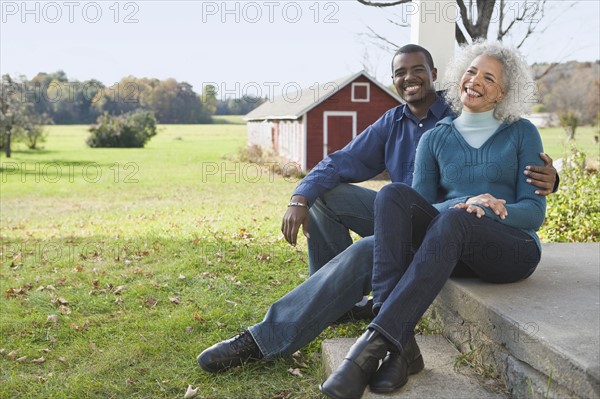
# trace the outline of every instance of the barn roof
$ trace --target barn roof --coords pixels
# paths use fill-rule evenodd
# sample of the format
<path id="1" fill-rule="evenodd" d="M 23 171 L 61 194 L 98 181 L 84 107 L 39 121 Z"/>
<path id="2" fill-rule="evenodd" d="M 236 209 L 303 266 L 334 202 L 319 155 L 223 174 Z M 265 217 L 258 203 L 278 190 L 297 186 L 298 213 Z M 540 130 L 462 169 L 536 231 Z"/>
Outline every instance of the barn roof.
<path id="1" fill-rule="evenodd" d="M 272 119 L 296 119 L 300 118 L 306 113 L 324 101 L 355 80 L 360 76 L 364 76 L 396 100 L 401 101 L 397 94 L 388 89 L 364 71 L 360 71 L 352 75 L 319 85 L 318 90 L 313 86 L 301 89 L 300 93 L 294 92 L 279 96 L 267 101 L 244 116 L 245 121 Z"/>

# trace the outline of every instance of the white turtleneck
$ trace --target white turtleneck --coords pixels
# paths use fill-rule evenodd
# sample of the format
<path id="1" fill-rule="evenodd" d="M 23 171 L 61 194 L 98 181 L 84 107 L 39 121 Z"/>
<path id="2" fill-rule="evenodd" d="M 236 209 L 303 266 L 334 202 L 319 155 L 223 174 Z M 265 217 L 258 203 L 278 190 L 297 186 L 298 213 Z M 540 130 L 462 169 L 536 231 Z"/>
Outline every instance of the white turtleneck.
<path id="1" fill-rule="evenodd" d="M 468 144 L 474 148 L 479 148 L 491 137 L 501 124 L 501 122 L 494 118 L 494 108 L 493 110 L 477 113 L 466 112 L 464 109 L 461 114 L 453 121 L 456 128 L 460 133 Z"/>

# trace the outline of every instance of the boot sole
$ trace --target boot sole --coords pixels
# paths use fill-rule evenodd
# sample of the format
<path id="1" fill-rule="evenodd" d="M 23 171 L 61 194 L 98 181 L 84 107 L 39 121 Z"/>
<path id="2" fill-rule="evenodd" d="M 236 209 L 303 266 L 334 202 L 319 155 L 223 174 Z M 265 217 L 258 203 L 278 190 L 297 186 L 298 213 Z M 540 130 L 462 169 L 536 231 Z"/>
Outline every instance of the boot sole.
<path id="1" fill-rule="evenodd" d="M 362 395 L 358 397 L 343 397 L 337 396 L 333 394 L 329 393 L 324 389 L 322 384 L 320 384 L 319 387 L 320 392 L 332 399 L 361 399 Z"/>

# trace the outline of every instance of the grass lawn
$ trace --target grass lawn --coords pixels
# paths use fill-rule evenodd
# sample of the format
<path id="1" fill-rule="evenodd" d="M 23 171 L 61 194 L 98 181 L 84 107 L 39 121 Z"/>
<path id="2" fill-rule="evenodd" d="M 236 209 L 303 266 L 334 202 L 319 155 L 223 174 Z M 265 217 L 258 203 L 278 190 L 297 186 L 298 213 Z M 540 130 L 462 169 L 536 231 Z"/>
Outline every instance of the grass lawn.
<path id="1" fill-rule="evenodd" d="M 539 130 L 543 140 L 544 150 L 555 160 L 564 157 L 570 145 L 574 145 L 581 150 L 585 152 L 589 159 L 597 162 L 600 158 L 600 146 L 594 137 L 600 136 L 600 132 L 597 127 L 584 126 L 580 127 L 576 130 L 575 139 L 571 144 L 566 139 L 564 129 L 560 128 L 546 128 Z"/>
<path id="2" fill-rule="evenodd" d="M 0 313 L 0 398 L 182 398 L 189 384 L 199 388 L 201 398 L 317 398 L 320 379 L 319 340 L 302 351 L 302 378 L 287 371 L 300 366 L 291 358 L 268 364 L 253 364 L 220 376 L 202 372 L 194 359 L 201 350 L 261 320 L 270 304 L 308 277 L 304 241 L 295 249 L 283 242 L 279 227 L 289 196 L 298 181 L 274 175 L 271 171 L 223 160 L 223 155 L 235 153 L 246 141 L 244 124 L 192 126 L 163 126 L 145 149 L 90 149 L 85 146 L 86 126 L 51 126 L 45 148 L 39 151 L 15 150 L 11 159 L 1 158 L 1 204 Z M 324 336 L 357 335 L 365 326 L 346 325 L 325 331 Z"/>
<path id="3" fill-rule="evenodd" d="M 43 151 L 15 150 L 11 159 L 0 158 L 0 292 L 0 398 L 182 398 L 188 385 L 200 388 L 199 398 L 318 398 L 318 384 L 321 380 L 319 356 L 320 339 L 331 336 L 357 336 L 365 326 L 358 323 L 329 328 L 317 340 L 301 351 L 299 359 L 282 359 L 270 364 L 252 364 L 218 376 L 202 372 L 194 359 L 201 350 L 261 320 L 269 305 L 307 277 L 305 241 L 293 248 L 285 243 L 278 228 L 290 194 L 297 183 L 294 178 L 282 178 L 269 170 L 224 160 L 246 144 L 246 129 L 238 117 L 222 117 L 227 124 L 163 126 L 145 149 L 89 149 L 85 145 L 86 126 L 51 126 Z M 542 132 L 547 151 L 556 160 L 562 152 L 558 145 L 562 132 L 558 129 Z M 577 130 L 580 144 L 599 151 L 592 141 L 592 128 Z M 303 377 L 293 375 L 287 370 L 299 368 Z"/>

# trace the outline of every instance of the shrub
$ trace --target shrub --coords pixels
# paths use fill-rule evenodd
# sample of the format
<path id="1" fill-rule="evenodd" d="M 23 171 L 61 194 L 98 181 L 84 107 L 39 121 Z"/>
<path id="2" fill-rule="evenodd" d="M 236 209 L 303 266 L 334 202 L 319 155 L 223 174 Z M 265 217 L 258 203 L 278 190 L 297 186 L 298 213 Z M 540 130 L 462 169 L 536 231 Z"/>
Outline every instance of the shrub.
<path id="1" fill-rule="evenodd" d="M 567 135 L 567 140 L 574 140 L 575 132 L 580 123 L 578 115 L 574 112 L 570 111 L 562 112 L 558 114 L 560 126 L 564 128 Z"/>
<path id="2" fill-rule="evenodd" d="M 271 150 L 265 150 L 261 147 L 255 144 L 245 147 L 239 148 L 236 155 L 224 157 L 227 159 L 234 162 L 251 163 L 256 164 L 268 170 L 269 173 L 275 173 L 285 177 L 299 178 L 303 175 L 298 164 L 286 160 L 278 156 Z"/>
<path id="3" fill-rule="evenodd" d="M 564 166 L 560 173 L 560 184 L 558 192 L 547 197 L 547 209 L 545 222 L 539 232 L 540 238 L 547 242 L 597 242 L 600 238 L 600 203 L 597 199 L 597 193 L 600 186 L 600 172 L 596 170 L 585 170 L 585 154 L 575 149 L 571 149 L 572 154 L 565 159 Z"/>
<path id="4" fill-rule="evenodd" d="M 86 141 L 87 145 L 94 148 L 103 147 L 140 148 L 145 146 L 146 142 L 158 132 L 156 126 L 157 122 L 153 112 L 147 111 L 138 110 L 118 116 L 112 116 L 107 113 L 105 113 L 99 117 L 97 125 L 89 128 L 91 134 Z"/>

